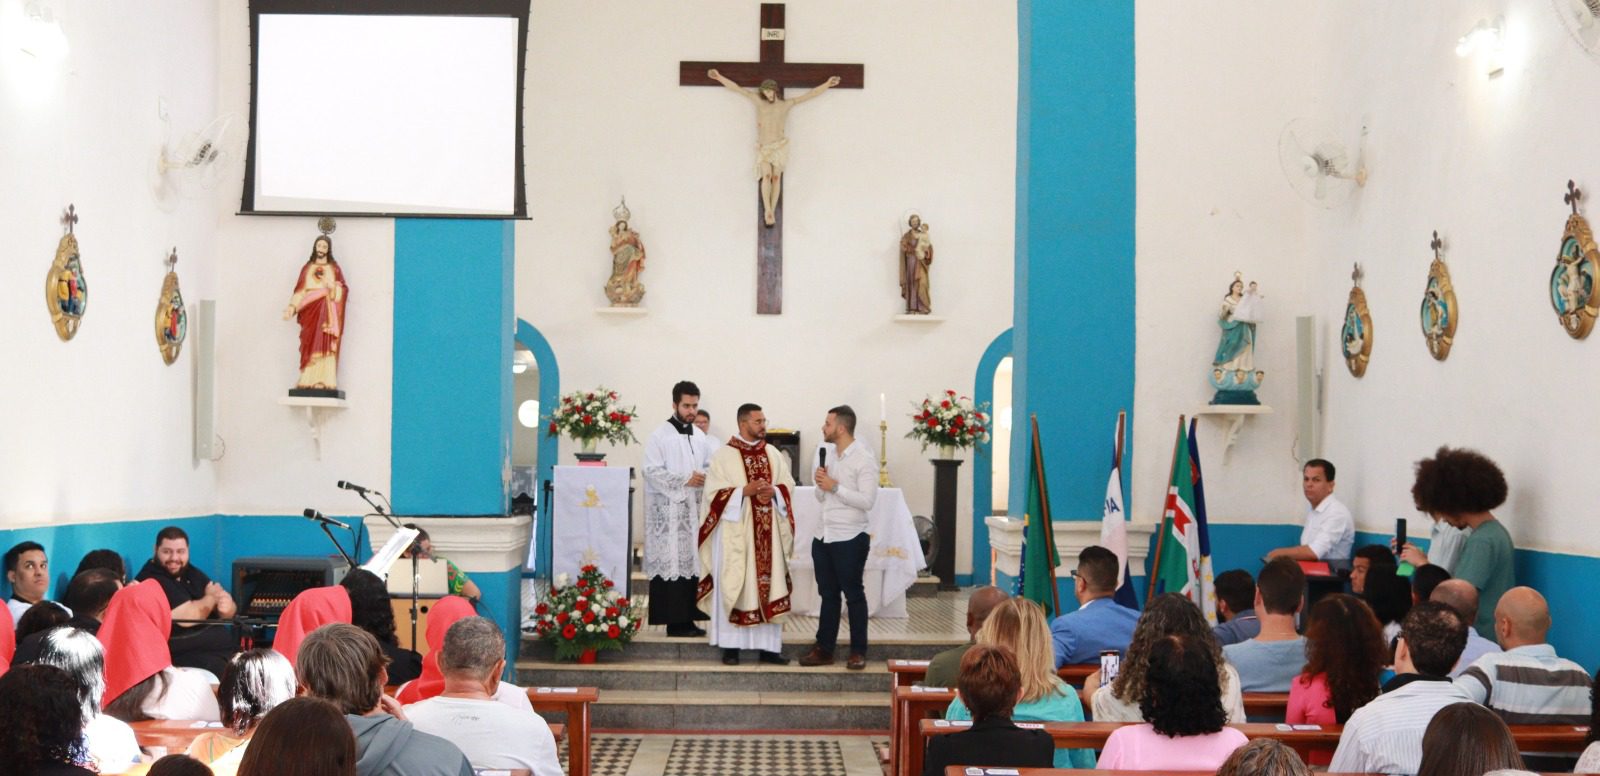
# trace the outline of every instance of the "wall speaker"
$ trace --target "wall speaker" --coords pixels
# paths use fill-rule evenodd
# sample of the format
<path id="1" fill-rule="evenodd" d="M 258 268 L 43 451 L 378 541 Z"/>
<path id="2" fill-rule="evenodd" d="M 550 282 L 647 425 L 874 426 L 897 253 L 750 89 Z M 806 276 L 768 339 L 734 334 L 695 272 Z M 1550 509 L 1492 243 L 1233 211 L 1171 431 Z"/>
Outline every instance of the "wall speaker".
<path id="1" fill-rule="evenodd" d="M 1317 364 L 1316 320 L 1314 316 L 1298 316 L 1296 320 L 1296 370 L 1297 374 L 1296 429 L 1296 456 L 1302 462 L 1321 456 L 1322 376 Z"/>
<path id="2" fill-rule="evenodd" d="M 215 432 L 215 355 L 216 333 L 216 301 L 209 299 L 203 299 L 198 302 L 194 323 L 194 340 L 193 353 L 194 375 L 194 456 L 196 460 L 214 461 L 220 458 L 220 447 Z"/>

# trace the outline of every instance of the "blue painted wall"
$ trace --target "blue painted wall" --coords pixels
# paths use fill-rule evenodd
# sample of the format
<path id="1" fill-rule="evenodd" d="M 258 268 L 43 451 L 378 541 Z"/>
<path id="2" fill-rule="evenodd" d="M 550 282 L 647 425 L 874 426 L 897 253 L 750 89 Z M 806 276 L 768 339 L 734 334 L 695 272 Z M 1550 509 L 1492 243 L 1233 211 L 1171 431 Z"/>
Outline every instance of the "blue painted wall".
<path id="1" fill-rule="evenodd" d="M 1040 422 L 1053 517 L 1057 519 L 1099 518 L 1117 412 L 1133 408 L 1134 364 L 1134 233 L 1135 199 L 1134 4 L 1127 2 L 1062 2 L 1058 0 L 1019 0 L 1019 67 L 1014 356 L 1014 429 L 1010 504 L 1024 505 L 1029 445 L 1028 417 L 1035 412 Z"/>
<path id="2" fill-rule="evenodd" d="M 548 522 L 539 519 L 544 510 L 542 483 L 551 479 L 558 454 L 559 438 L 547 435 L 542 426 L 537 430 L 539 437 L 535 486 L 541 491 L 534 496 L 541 502 L 537 513 L 533 540 L 536 545 L 536 576 L 549 579 L 551 566 L 552 530 Z M 547 339 L 534 327 L 525 320 L 517 318 L 516 339 L 533 353 L 539 370 L 540 381 L 539 396 L 540 407 L 547 414 L 552 413 L 559 403 L 560 384 L 559 365 L 552 348 Z"/>
<path id="3" fill-rule="evenodd" d="M 990 539 L 984 518 L 992 513 L 994 479 L 993 475 L 992 442 L 977 445 L 974 457 L 972 509 L 972 572 L 968 578 L 985 585 L 990 575 Z M 1008 328 L 993 340 L 981 357 L 975 374 L 974 400 L 980 405 L 987 402 L 994 408 L 994 382 L 997 369 L 1003 359 L 1012 354 L 1013 330 Z"/>
<path id="4" fill-rule="evenodd" d="M 398 514 L 459 515 L 507 514 L 509 499 L 503 473 L 509 465 L 513 395 L 511 366 L 514 336 L 513 293 L 514 242 L 512 221 L 463 219 L 395 219 L 395 240 L 391 494 Z"/>

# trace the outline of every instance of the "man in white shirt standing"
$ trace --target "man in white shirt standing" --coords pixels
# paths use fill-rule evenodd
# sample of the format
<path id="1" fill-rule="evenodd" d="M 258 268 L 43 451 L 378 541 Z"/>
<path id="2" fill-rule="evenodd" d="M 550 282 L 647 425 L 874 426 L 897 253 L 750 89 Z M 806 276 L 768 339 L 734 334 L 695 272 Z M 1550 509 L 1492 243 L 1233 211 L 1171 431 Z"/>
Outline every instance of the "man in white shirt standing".
<path id="1" fill-rule="evenodd" d="M 494 698 L 505 666 L 503 638 L 494 622 L 479 616 L 456 621 L 447 631 L 439 662 L 445 685 L 442 694 L 405 707 L 405 716 L 417 730 L 445 739 L 456 745 L 475 769 L 529 769 L 534 776 L 562 776 L 556 745 L 546 721 L 529 709 L 516 708 Z"/>
<path id="2" fill-rule="evenodd" d="M 707 617 L 696 608 L 696 591 L 699 578 L 697 540 L 701 498 L 711 451 L 706 435 L 695 424 L 701 391 L 693 382 L 679 381 L 673 388 L 673 414 L 646 441 L 643 461 L 645 528 L 643 571 L 649 578 L 648 623 L 666 626 L 668 637 L 701 637 L 707 634 L 694 623 Z"/>
<path id="3" fill-rule="evenodd" d="M 1274 549 L 1267 556 L 1269 560 L 1280 557 L 1306 561 L 1350 559 L 1354 538 L 1354 521 L 1349 509 L 1333 495 L 1335 484 L 1335 466 L 1325 459 L 1312 459 L 1303 468 L 1302 490 L 1310 506 L 1298 546 Z"/>
<path id="4" fill-rule="evenodd" d="M 876 501 L 878 485 L 877 463 L 870 452 L 852 436 L 858 419 L 850 406 L 842 405 L 829 410 L 823 429 L 823 438 L 837 450 L 833 462 L 822 461 L 814 473 L 815 493 L 821 505 L 820 535 L 813 540 L 811 550 L 821 602 L 816 644 L 799 662 L 806 667 L 832 664 L 839 630 L 841 595 L 848 606 L 850 637 L 850 655 L 846 667 L 855 671 L 865 668 L 868 639 L 868 609 L 863 580 L 865 562 L 869 554 L 868 513 Z"/>

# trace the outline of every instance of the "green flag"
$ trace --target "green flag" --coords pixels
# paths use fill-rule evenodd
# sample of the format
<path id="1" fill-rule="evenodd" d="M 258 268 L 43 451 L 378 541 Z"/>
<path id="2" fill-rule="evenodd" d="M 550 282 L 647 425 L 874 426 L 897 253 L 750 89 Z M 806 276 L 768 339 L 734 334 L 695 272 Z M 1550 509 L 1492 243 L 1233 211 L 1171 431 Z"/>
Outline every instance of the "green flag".
<path id="1" fill-rule="evenodd" d="M 1160 554 L 1151 590 L 1153 595 L 1168 592 L 1176 592 L 1195 600 L 1198 596 L 1198 565 L 1199 561 L 1198 530 L 1193 516 L 1194 492 L 1189 452 L 1184 430 L 1180 422 L 1172 473 L 1165 505 L 1158 550 Z"/>
<path id="2" fill-rule="evenodd" d="M 1024 535 L 1017 594 L 1038 603 L 1053 616 L 1057 613 L 1055 569 L 1060 563 L 1053 536 L 1044 471 L 1041 443 L 1039 437 L 1037 419 L 1032 417 L 1032 445 L 1028 472 Z"/>

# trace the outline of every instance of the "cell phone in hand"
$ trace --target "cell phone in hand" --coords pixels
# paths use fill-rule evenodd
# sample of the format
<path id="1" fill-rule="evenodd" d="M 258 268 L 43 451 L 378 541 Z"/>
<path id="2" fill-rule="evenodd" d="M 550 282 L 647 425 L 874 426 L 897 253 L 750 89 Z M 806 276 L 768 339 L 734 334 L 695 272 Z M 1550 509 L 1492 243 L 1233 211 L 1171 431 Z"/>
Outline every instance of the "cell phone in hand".
<path id="1" fill-rule="evenodd" d="M 1106 685 L 1115 680 L 1120 670 L 1120 651 L 1113 649 L 1105 649 L 1100 652 L 1100 663 L 1101 685 Z"/>
<path id="2" fill-rule="evenodd" d="M 1398 518 L 1396 521 L 1396 549 L 1397 553 L 1403 550 L 1407 542 L 1407 522 L 1406 518 Z"/>

